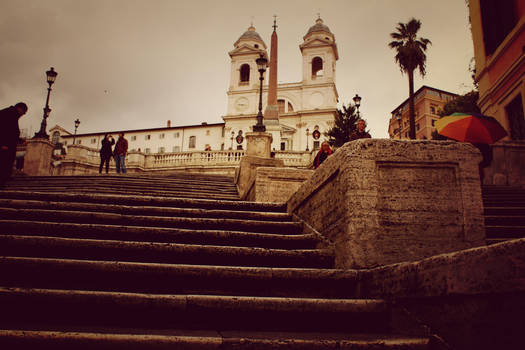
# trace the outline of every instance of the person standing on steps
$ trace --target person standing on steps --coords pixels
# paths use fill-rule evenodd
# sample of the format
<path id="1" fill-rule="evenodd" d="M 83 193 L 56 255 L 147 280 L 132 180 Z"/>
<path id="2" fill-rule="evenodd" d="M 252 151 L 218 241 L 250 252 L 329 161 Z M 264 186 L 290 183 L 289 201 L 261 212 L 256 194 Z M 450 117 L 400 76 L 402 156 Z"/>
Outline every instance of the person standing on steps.
<path id="1" fill-rule="evenodd" d="M 321 148 L 318 153 L 314 159 L 313 165 L 314 169 L 317 169 L 326 158 L 333 153 L 332 149 L 331 149 L 329 144 L 326 140 L 321 144 Z"/>
<path id="2" fill-rule="evenodd" d="M 119 175 L 120 174 L 121 170 L 124 175 L 126 172 L 125 161 L 125 157 L 127 153 L 128 147 L 128 142 L 124 137 L 124 132 L 120 132 L 119 137 L 116 143 L 114 150 L 114 156 L 116 164 L 116 171 Z"/>
<path id="3" fill-rule="evenodd" d="M 350 141 L 351 141 L 363 138 L 371 138 L 371 135 L 367 132 L 365 130 L 366 126 L 366 122 L 362 119 L 357 120 L 357 130 L 353 132 L 350 136 Z"/>
<path id="4" fill-rule="evenodd" d="M 112 147 L 115 143 L 115 141 L 111 135 L 107 134 L 105 134 L 103 139 L 101 143 L 100 156 L 100 160 L 99 173 L 101 175 L 104 164 L 105 164 L 106 175 L 107 174 L 109 173 L 109 164 L 111 157 L 113 154 Z"/>
<path id="5" fill-rule="evenodd" d="M 0 129 L 0 186 L 3 186 L 10 177 L 12 172 L 14 161 L 16 157 L 16 148 L 19 141 L 20 131 L 18 122 L 20 117 L 27 113 L 28 108 L 26 104 L 22 102 L 18 102 L 15 106 L 11 106 L 7 108 L 0 110 L 0 122 L 2 126 Z"/>

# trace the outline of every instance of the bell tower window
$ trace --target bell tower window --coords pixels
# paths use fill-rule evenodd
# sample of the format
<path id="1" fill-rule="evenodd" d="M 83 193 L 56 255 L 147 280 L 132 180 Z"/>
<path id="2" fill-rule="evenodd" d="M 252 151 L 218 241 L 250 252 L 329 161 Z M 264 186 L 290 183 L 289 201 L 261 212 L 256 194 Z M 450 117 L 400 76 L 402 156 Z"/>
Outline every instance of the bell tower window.
<path id="1" fill-rule="evenodd" d="M 250 78 L 250 66 L 247 64 L 243 64 L 240 68 L 240 80 L 239 85 L 248 85 Z"/>
<path id="2" fill-rule="evenodd" d="M 312 61 L 312 78 L 321 77 L 323 76 L 323 60 L 319 57 L 314 57 Z"/>

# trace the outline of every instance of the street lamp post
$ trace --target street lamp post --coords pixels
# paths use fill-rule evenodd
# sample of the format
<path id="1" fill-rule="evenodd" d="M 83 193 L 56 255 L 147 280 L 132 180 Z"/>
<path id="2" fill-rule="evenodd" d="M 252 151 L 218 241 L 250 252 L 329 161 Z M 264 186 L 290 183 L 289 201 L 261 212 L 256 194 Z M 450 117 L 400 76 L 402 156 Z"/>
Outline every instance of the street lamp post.
<path id="1" fill-rule="evenodd" d="M 75 141 L 78 125 L 79 127 L 80 121 L 78 118 L 74 121 L 75 128 L 73 142 L 74 145 L 75 143 Z"/>
<path id="2" fill-rule="evenodd" d="M 361 101 L 362 98 L 357 94 L 356 94 L 353 99 L 355 105 L 357 109 L 357 117 L 359 120 L 360 116 L 359 109 Z"/>
<path id="3" fill-rule="evenodd" d="M 36 133 L 35 132 L 34 138 L 40 138 L 49 139 L 49 135 L 46 132 L 46 128 L 47 124 L 46 120 L 50 114 L 51 110 L 49 107 L 49 100 L 51 89 L 52 91 L 51 87 L 55 80 L 57 75 L 57 72 L 55 72 L 53 67 L 51 67 L 50 70 L 46 71 L 47 78 L 47 82 L 49 85 L 47 94 L 46 103 L 44 108 L 43 119 L 42 121 L 40 130 Z"/>
<path id="4" fill-rule="evenodd" d="M 233 150 L 233 142 L 234 136 L 235 134 L 233 130 L 231 133 L 231 150 Z"/>
<path id="5" fill-rule="evenodd" d="M 307 127 L 306 132 L 306 151 L 309 151 L 309 147 L 308 138 L 309 134 L 309 130 Z"/>
<path id="6" fill-rule="evenodd" d="M 260 57 L 256 59 L 256 62 L 260 76 L 259 80 L 260 80 L 259 102 L 257 118 L 257 124 L 253 126 L 253 132 L 265 132 L 266 130 L 264 123 L 263 125 L 262 102 L 262 96 L 263 82 L 264 78 L 263 75 L 266 70 L 267 65 L 268 61 L 263 54 L 260 54 Z"/>

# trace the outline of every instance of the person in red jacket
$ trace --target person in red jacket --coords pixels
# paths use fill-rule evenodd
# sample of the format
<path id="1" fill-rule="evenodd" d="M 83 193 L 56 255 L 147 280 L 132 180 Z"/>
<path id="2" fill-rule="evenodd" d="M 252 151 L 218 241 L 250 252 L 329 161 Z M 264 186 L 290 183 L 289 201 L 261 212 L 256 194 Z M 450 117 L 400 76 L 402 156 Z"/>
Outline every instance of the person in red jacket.
<path id="1" fill-rule="evenodd" d="M 125 157 L 127 153 L 128 147 L 128 142 L 124 137 L 124 132 L 120 132 L 119 137 L 116 143 L 114 150 L 114 157 L 116 164 L 116 170 L 118 174 L 122 171 L 123 174 L 126 173 L 125 161 Z"/>
<path id="2" fill-rule="evenodd" d="M 321 144 L 321 148 L 320 150 L 314 159 L 313 165 L 315 170 L 316 169 L 317 169 L 326 158 L 333 153 L 332 149 L 331 149 L 329 144 L 326 140 Z"/>

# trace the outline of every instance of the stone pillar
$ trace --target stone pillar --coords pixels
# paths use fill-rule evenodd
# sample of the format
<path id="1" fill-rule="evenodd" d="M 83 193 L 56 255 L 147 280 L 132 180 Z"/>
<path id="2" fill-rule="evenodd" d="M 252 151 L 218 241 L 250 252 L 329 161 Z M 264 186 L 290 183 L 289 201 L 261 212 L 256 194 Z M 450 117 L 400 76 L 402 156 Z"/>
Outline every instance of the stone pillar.
<path id="1" fill-rule="evenodd" d="M 23 170 L 25 174 L 33 176 L 46 176 L 51 175 L 51 162 L 54 145 L 50 141 L 46 139 L 35 138 L 26 140 L 26 153 L 24 159 L 24 168 Z"/>
<path id="2" fill-rule="evenodd" d="M 434 255 L 485 245 L 485 235 L 480 182 L 478 168 L 481 156 L 478 150 L 469 144 L 447 141 L 402 141 L 375 139 L 361 139 L 346 144 L 325 160 L 322 164 L 288 201 L 288 211 L 297 215 L 335 244 L 336 268 L 368 268 L 407 261 L 415 261 Z"/>
<path id="3" fill-rule="evenodd" d="M 271 134 L 264 132 L 252 132 L 250 133 L 246 133 L 247 146 L 246 155 L 266 158 L 270 158 L 272 138 Z"/>

